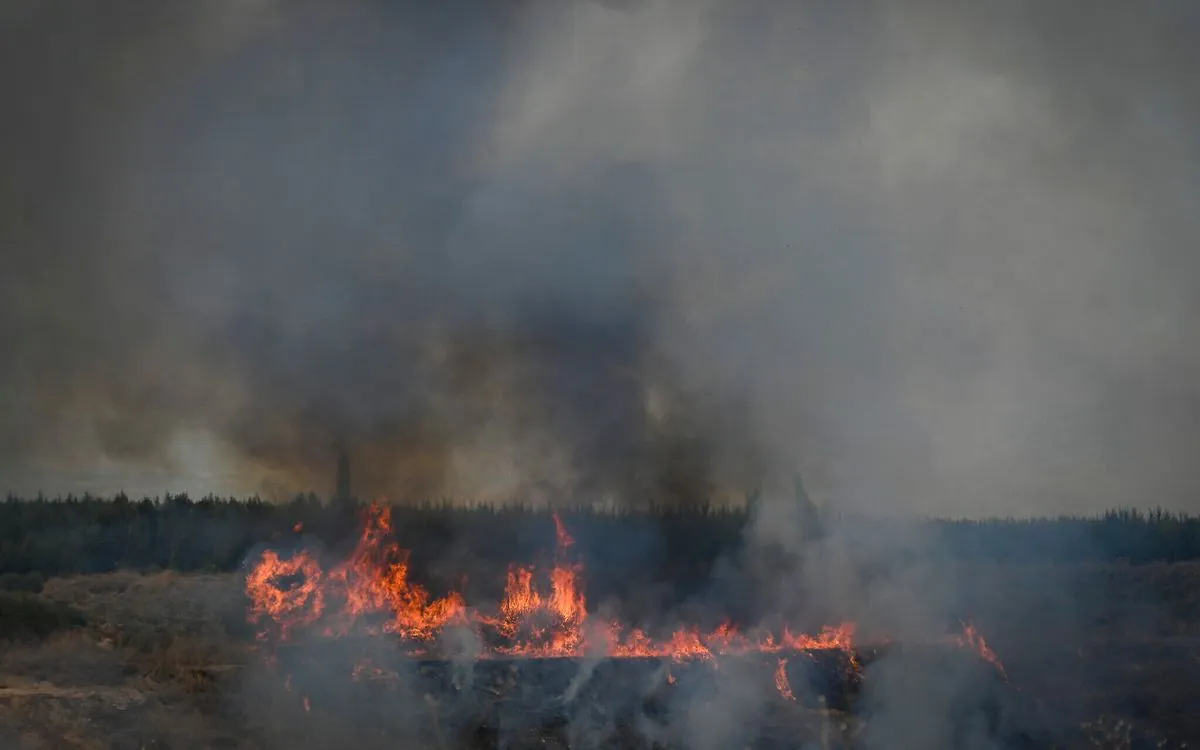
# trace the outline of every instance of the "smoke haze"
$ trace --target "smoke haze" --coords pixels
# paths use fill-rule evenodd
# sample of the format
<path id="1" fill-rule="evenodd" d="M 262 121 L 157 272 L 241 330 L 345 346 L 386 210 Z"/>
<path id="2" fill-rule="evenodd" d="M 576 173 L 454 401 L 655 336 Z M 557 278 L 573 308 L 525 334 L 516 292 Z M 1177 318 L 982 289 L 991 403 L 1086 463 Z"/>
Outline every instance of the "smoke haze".
<path id="1" fill-rule="evenodd" d="M 331 490 L 335 444 L 349 447 L 360 494 L 497 498 L 540 488 L 626 503 L 783 483 L 799 468 L 817 494 L 860 509 L 967 516 L 1094 511 L 1125 503 L 1198 510 L 1193 457 L 1200 448 L 1200 342 L 1190 329 L 1200 305 L 1198 190 L 1197 10 L 1185 2 L 1099 8 L 1083 3 L 946 4 L 703 2 L 298 2 L 13 2 L 3 10 L 0 70 L 8 105 L 0 126 L 0 223 L 6 263 L 0 282 L 0 442 L 5 490 L 251 491 Z"/>

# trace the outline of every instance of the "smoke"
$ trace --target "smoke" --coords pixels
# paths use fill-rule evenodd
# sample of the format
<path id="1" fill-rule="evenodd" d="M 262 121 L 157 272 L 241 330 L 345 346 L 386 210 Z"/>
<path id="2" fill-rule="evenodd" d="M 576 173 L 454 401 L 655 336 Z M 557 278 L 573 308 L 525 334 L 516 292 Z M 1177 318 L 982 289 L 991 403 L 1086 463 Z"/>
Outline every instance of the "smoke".
<path id="1" fill-rule="evenodd" d="M 762 485 L 765 502 L 728 584 L 788 615 L 855 619 L 864 634 L 917 642 L 988 609 L 1014 633 L 996 649 L 1030 662 L 1074 635 L 1098 593 L 1038 569 L 1007 590 L 976 570 L 945 568 L 929 530 L 890 524 L 876 536 L 835 525 L 826 543 L 799 550 L 789 483 L 798 468 L 817 497 L 852 512 L 972 516 L 1089 511 L 1130 503 L 1196 510 L 1200 353 L 1189 323 L 1200 312 L 1197 199 L 1197 9 L 1188 3 L 1011 2 L 987 7 L 929 0 L 786 3 L 746 0 L 340 2 L 8 2 L 0 8 L 0 81 L 8 95 L 0 129 L 0 490 L 329 491 L 337 445 L 349 450 L 358 494 L 398 499 L 543 497 L 614 501 L 689 500 Z M 886 657 L 868 674 L 869 746 L 974 746 L 991 740 L 975 722 L 980 675 Z M 731 672 L 711 703 L 686 704 L 676 732 L 688 746 L 728 746 L 758 722 L 770 684 Z M 366 726 L 398 702 L 362 699 L 331 687 L 313 708 Z M 471 633 L 456 633 L 455 683 L 478 688 Z M 402 723 L 428 720 L 415 677 L 403 676 Z M 246 702 L 265 716 L 290 716 L 273 702 Z M 1028 625 L 1055 606 L 1053 632 Z"/>
<path id="2" fill-rule="evenodd" d="M 139 3 L 10 3 L 3 19 L 3 79 L 10 94 L 0 147 L 4 247 L 0 434 L 8 489 L 329 489 L 335 443 L 349 447 L 359 494 L 501 498 L 549 485 L 551 494 L 632 502 L 780 483 L 799 467 L 817 493 L 860 509 L 963 515 L 1089 511 L 1131 501 L 1183 508 L 1196 496 L 1198 350 L 1185 322 L 1196 314 L 1196 98 L 1185 95 L 1198 63 L 1185 33 L 1196 12 L 1182 3 L 1099 9 L 1079 3 L 972 8 L 936 2 L 914 4 L 717 2 L 564 3 Z"/>

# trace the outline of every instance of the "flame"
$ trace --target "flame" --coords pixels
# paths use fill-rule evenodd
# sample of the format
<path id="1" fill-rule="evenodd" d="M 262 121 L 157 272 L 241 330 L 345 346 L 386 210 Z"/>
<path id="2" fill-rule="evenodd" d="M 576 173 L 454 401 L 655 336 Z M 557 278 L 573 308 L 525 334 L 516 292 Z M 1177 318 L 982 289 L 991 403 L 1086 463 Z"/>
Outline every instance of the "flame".
<path id="1" fill-rule="evenodd" d="M 962 622 L 963 633 L 953 640 L 961 647 L 973 650 L 985 661 L 992 665 L 1003 678 L 1007 679 L 1007 674 L 1003 665 L 995 653 L 989 646 L 984 638 L 970 622 Z"/>
<path id="2" fill-rule="evenodd" d="M 425 641 L 448 624 L 465 617 L 465 607 L 460 595 L 453 593 L 435 600 L 421 587 L 408 581 L 408 554 L 388 539 L 391 532 L 390 510 L 373 504 L 367 512 L 363 531 L 348 561 L 326 572 L 308 552 L 300 552 L 286 560 L 268 549 L 247 577 L 246 590 L 250 600 L 250 620 L 254 623 L 273 625 L 278 640 L 287 640 L 295 630 L 307 628 L 320 622 L 325 624 L 324 634 L 332 636 L 345 635 L 359 627 L 367 633 L 394 633 L 406 638 Z M 260 632 L 260 639 L 269 638 L 272 633 L 270 628 Z"/>
<path id="3" fill-rule="evenodd" d="M 449 626 L 473 628 L 485 645 L 482 656 L 577 657 L 586 654 L 623 658 L 646 657 L 715 663 L 719 656 L 746 654 L 781 654 L 775 681 L 786 680 L 786 653 L 840 650 L 848 654 L 852 670 L 858 668 L 854 653 L 855 629 L 853 622 L 825 627 L 815 634 L 797 633 L 786 627 L 780 633 L 762 632 L 743 633 L 734 623 L 727 622 L 708 633 L 695 626 L 681 627 L 663 638 L 589 614 L 583 590 L 583 568 L 567 556 L 575 543 L 558 514 L 554 515 L 556 546 L 553 566 L 547 570 L 514 564 L 507 570 L 504 596 L 493 612 L 468 607 L 457 591 L 437 599 L 410 579 L 409 554 L 394 542 L 390 510 L 374 503 L 365 512 L 360 536 L 348 559 L 325 570 L 313 554 L 301 550 L 286 559 L 272 550 L 265 551 L 246 579 L 250 621 L 258 626 L 261 641 L 287 641 L 302 632 L 333 638 L 350 634 L 394 634 L 405 642 L 407 654 L 436 655 L 439 635 Z M 973 649 L 1003 672 L 999 661 L 973 626 L 964 626 L 964 634 L 955 642 Z M 360 665 L 355 677 L 373 675 L 371 665 Z"/>
<path id="4" fill-rule="evenodd" d="M 775 687 L 782 697 L 787 700 L 794 701 L 795 697 L 790 686 L 786 669 L 788 661 L 788 657 L 781 657 L 778 661 L 774 676 Z"/>
<path id="5" fill-rule="evenodd" d="M 317 561 L 306 553 L 302 552 L 287 560 L 281 559 L 276 552 L 269 550 L 264 552 L 260 561 L 247 576 L 246 591 L 251 603 L 248 616 L 251 623 L 261 624 L 269 620 L 278 627 L 278 637 L 285 641 L 294 629 L 308 626 L 320 619 L 324 611 L 325 590 L 322 570 Z M 270 632 L 265 630 L 259 633 L 260 640 L 267 638 Z"/>
<path id="6" fill-rule="evenodd" d="M 755 637 L 744 635 L 731 623 L 725 623 L 710 633 L 703 633 L 695 627 L 676 630 L 666 641 L 656 642 L 643 631 L 634 629 L 622 640 L 619 625 L 612 629 L 615 639 L 608 654 L 619 657 L 647 657 L 672 658 L 680 661 L 697 659 L 712 660 L 717 656 L 798 651 L 841 650 L 853 656 L 855 626 L 851 623 L 825 627 L 818 635 L 795 634 L 786 628 L 778 640 L 771 632 Z"/>
<path id="7" fill-rule="evenodd" d="M 579 655 L 585 645 L 584 629 L 589 616 L 579 582 L 581 571 L 579 566 L 563 562 L 565 551 L 575 543 L 555 513 L 557 562 L 549 574 L 550 594 L 544 597 L 535 587 L 535 569 L 516 565 L 508 571 L 504 597 L 499 606 L 499 616 L 492 617 L 478 613 L 473 614 L 475 621 L 496 631 L 504 638 L 515 643 L 496 647 L 497 654 L 550 657 Z"/>

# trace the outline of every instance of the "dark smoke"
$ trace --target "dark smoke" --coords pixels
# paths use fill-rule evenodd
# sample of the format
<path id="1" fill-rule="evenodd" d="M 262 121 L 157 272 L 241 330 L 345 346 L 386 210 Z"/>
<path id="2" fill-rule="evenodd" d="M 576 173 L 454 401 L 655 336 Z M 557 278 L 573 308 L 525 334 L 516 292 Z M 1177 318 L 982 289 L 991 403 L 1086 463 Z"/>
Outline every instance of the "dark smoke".
<path id="1" fill-rule="evenodd" d="M 832 494 L 857 509 L 966 515 L 1094 510 L 1135 501 L 1194 507 L 1198 348 L 1186 324 L 1196 312 L 1196 184 L 1195 11 L 1185 2 L 1098 9 L 1087 3 L 1020 3 L 971 11 L 953 4 L 722 2 L 278 2 L 126 2 L 10 2 L 3 9 L 0 217 L 5 263 L 0 288 L 0 443 L 5 490 L 247 491 L 263 487 L 332 491 L 336 444 L 350 449 L 360 495 L 501 497 L 544 485 L 549 494 L 639 501 L 778 487 L 799 467 L 820 499 Z"/>
<path id="2" fill-rule="evenodd" d="M 15 67 L 48 69 L 39 83 L 54 111 L 46 111 L 29 91 L 7 138 L 38 156 L 29 167 L 45 184 L 11 186 L 18 247 L 6 285 L 9 352 L 2 375 L 13 410 L 1 425 L 11 461 L 67 456 L 63 434 L 92 431 L 96 450 L 113 459 L 167 462 L 166 448 L 181 427 L 213 431 L 245 463 L 298 489 L 326 487 L 336 444 L 350 451 L 359 492 L 419 500 L 445 493 L 497 498 L 547 482 L 560 494 L 635 502 L 707 498 L 716 486 L 711 471 L 725 446 L 747 454 L 749 432 L 712 395 L 685 392 L 659 348 L 660 308 L 670 294 L 659 251 L 669 206 L 653 170 L 635 164 L 600 163 L 548 185 L 536 163 L 491 175 L 472 145 L 492 117 L 501 75 L 514 53 L 513 8 L 503 3 L 427 9 L 411 5 L 275 11 L 243 40 L 205 40 L 194 13 L 167 5 L 139 38 L 121 20 L 86 10 L 36 10 L 22 20 L 26 34 L 69 26 L 59 43 L 10 55 Z"/>

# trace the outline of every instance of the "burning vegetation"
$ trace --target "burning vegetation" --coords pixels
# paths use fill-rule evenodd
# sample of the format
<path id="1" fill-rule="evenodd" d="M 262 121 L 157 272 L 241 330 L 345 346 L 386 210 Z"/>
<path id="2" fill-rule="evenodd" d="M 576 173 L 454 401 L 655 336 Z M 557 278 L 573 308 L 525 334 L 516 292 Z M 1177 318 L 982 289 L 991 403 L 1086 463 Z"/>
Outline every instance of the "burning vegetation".
<path id="1" fill-rule="evenodd" d="M 557 542 L 552 566 L 548 570 L 514 563 L 507 570 L 504 596 L 495 607 L 470 606 L 461 594 L 453 591 L 437 598 L 410 578 L 409 553 L 392 540 L 391 512 L 384 506 L 374 503 L 366 510 L 362 531 L 349 558 L 327 567 L 312 551 L 299 550 L 287 557 L 268 549 L 255 561 L 246 578 L 250 622 L 258 628 L 258 642 L 271 647 L 304 639 L 344 639 L 352 637 L 394 636 L 405 655 L 426 660 L 462 657 L 460 632 L 470 633 L 474 650 L 464 655 L 478 660 L 571 658 L 648 659 L 672 662 L 705 662 L 715 665 L 720 657 L 774 656 L 774 684 L 782 697 L 795 699 L 788 678 L 789 657 L 797 655 L 813 659 L 822 654 L 836 654 L 853 677 L 861 669 L 860 654 L 884 644 L 856 644 L 854 622 L 827 625 L 815 633 L 802 633 L 786 625 L 776 629 L 744 629 L 729 621 L 712 630 L 685 624 L 661 635 L 589 612 L 583 588 L 584 566 L 570 555 L 574 541 L 558 515 L 554 515 Z M 1004 674 L 999 660 L 975 628 L 966 623 L 962 632 L 939 640 L 969 650 Z M 372 671 L 361 663 L 353 669 L 357 676 Z"/>
<path id="2" fill-rule="evenodd" d="M 295 507 L 276 508 L 271 547 L 243 557 L 250 563 L 239 576 L 119 573 L 46 579 L 0 582 L 31 589 L 0 603 L 9 622 L 34 615 L 14 605 L 68 603 L 83 614 L 66 643 L 71 652 L 137 667 L 125 689 L 174 691 L 213 714 L 211 734 L 238 738 L 228 747 L 329 747 L 349 740 L 358 747 L 525 748 L 791 748 L 854 749 L 956 747 L 1086 747 L 1076 729 L 1091 716 L 1124 717 L 1154 690 L 1184 696 L 1191 664 L 1187 643 L 1163 645 L 1093 629 L 1079 636 L 1048 619 L 1031 619 L 1017 633 L 1046 633 L 1038 655 L 985 601 L 946 610 L 948 629 L 928 629 L 940 616 L 890 619 L 860 607 L 854 622 L 839 622 L 836 595 L 824 599 L 819 584 L 840 585 L 838 570 L 823 565 L 842 538 L 827 539 L 799 561 L 808 577 L 793 569 L 778 582 L 760 579 L 774 570 L 740 548 L 724 552 L 732 565 L 709 576 L 702 592 L 656 570 L 654 557 L 636 548 L 641 575 L 606 565 L 615 539 L 632 546 L 637 534 L 617 534 L 583 514 L 531 514 L 508 534 L 491 514 L 477 525 L 491 530 L 493 545 L 485 548 L 464 524 L 433 524 L 409 507 L 358 506 L 339 532 L 322 534 L 321 516 L 294 514 Z M 968 569 L 972 584 L 1004 596 L 1044 592 L 1031 576 L 1048 574 L 1043 567 L 997 578 L 997 571 Z M 1154 747 L 1136 739 L 1193 736 L 1170 724 L 1176 704 L 1164 698 L 1152 718 L 1133 717 L 1134 747 Z M 153 730 L 120 714 L 131 733 L 186 734 L 174 714 Z M 1109 693 L 1071 693 L 1083 674 Z M 40 647 L 47 665 L 63 663 L 62 645 Z M 91 666 L 70 689 L 83 692 L 96 672 Z M 67 685 L 57 684 L 38 694 L 56 702 Z M 741 599 L 737 586 L 765 585 Z M 788 603 L 787 582 L 802 589 Z M 871 580 L 854 591 L 871 598 Z M 987 640 L 964 613 L 986 626 Z M 1138 674 L 1152 687 L 1129 686 Z M 623 529 L 642 519 L 625 516 Z M 96 723 L 91 705 L 80 710 Z"/>

